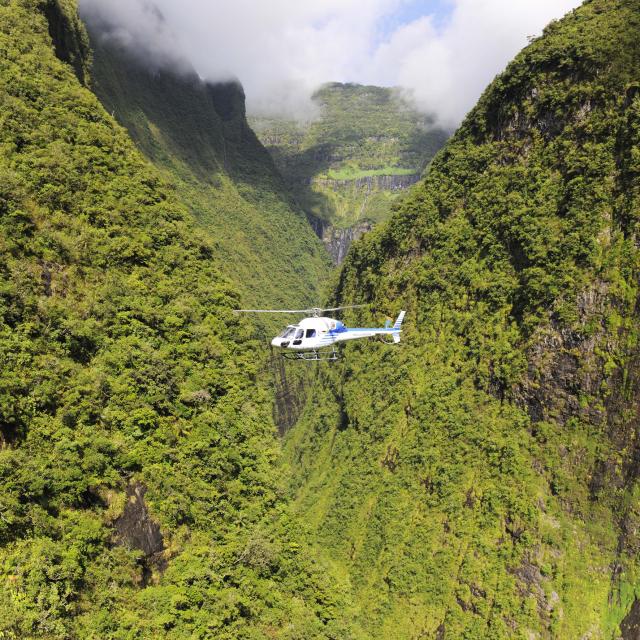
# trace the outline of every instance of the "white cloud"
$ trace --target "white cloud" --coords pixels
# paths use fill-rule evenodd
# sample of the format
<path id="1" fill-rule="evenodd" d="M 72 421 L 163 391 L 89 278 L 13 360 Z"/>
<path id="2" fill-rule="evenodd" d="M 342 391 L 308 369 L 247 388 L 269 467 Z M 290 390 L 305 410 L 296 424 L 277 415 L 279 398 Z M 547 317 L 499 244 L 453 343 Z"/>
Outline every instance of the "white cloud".
<path id="1" fill-rule="evenodd" d="M 81 0 L 81 9 L 120 27 L 120 35 L 139 47 L 142 42 L 149 58 L 161 64 L 170 59 L 187 58 L 203 78 L 214 81 L 237 77 L 244 84 L 249 111 L 304 115 L 308 113 L 310 94 L 321 84 L 328 81 L 348 81 L 404 87 L 412 91 L 421 108 L 437 114 L 441 122 L 450 126 L 456 125 L 479 96 L 484 87 L 526 43 L 526 36 L 539 34 L 546 23 L 579 4 L 579 0 L 452 0 L 452 15 L 439 28 L 428 14 L 430 3 L 425 0 L 425 16 L 395 29 L 380 43 L 380 32 L 408 0 L 235 0 L 231 3 L 223 0 L 104 0 Z"/>
<path id="2" fill-rule="evenodd" d="M 492 0 L 456 0 L 451 18 L 441 30 L 436 30 L 428 16 L 399 28 L 377 49 L 372 67 L 375 72 L 368 78 L 375 82 L 377 70 L 384 71 L 383 81 L 395 83 L 412 91 L 419 106 L 437 114 L 441 122 L 449 126 L 456 126 L 478 98 L 483 90 L 527 42 L 527 37 L 539 35 L 546 24 L 580 4 L 578 0 L 522 0 L 518 1 Z"/>

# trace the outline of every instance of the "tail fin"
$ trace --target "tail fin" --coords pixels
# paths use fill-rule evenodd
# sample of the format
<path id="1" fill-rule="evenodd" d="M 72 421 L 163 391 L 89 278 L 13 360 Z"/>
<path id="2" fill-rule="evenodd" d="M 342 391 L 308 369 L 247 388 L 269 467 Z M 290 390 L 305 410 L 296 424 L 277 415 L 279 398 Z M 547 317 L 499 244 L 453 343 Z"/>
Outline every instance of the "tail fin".
<path id="1" fill-rule="evenodd" d="M 400 330 L 406 313 L 404 310 L 402 310 L 396 320 L 392 328 L 395 330 Z"/>
<path id="2" fill-rule="evenodd" d="M 394 324 L 392 328 L 394 332 L 392 336 L 394 343 L 400 343 L 400 336 L 401 326 L 403 322 L 406 313 L 403 309 L 399 315 Z"/>

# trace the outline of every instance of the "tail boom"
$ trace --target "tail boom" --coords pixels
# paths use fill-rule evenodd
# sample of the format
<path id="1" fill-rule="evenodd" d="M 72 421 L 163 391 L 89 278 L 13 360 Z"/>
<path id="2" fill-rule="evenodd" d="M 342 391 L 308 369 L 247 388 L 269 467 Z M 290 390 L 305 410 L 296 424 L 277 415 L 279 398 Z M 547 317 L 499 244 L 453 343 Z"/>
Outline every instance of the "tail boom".
<path id="1" fill-rule="evenodd" d="M 402 310 L 392 327 L 384 328 L 346 328 L 341 332 L 335 335 L 335 341 L 339 342 L 363 338 L 372 337 L 376 335 L 391 336 L 394 343 L 400 343 L 400 338 L 401 328 L 406 312 Z"/>

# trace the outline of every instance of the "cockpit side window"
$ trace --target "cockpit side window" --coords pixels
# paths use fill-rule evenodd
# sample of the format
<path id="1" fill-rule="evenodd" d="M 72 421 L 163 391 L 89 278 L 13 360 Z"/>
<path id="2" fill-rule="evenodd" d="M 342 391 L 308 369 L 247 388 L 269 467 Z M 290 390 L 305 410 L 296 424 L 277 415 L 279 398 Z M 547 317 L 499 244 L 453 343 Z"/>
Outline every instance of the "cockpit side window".
<path id="1" fill-rule="evenodd" d="M 302 338 L 304 334 L 304 330 L 302 329 L 298 329 L 295 336 L 295 339 L 300 339 Z"/>
<path id="2" fill-rule="evenodd" d="M 283 338 L 290 338 L 293 334 L 295 331 L 295 327 L 288 326 L 281 335 L 280 337 Z"/>
<path id="3" fill-rule="evenodd" d="M 314 329 L 307 329 L 306 332 L 306 338 L 312 338 L 316 337 L 316 330 Z"/>

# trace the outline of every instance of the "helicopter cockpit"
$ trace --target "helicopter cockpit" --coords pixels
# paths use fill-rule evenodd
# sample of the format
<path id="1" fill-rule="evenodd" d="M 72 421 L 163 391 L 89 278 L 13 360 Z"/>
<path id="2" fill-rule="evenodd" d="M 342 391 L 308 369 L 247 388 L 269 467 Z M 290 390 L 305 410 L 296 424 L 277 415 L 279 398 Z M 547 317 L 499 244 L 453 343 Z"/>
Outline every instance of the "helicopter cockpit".
<path id="1" fill-rule="evenodd" d="M 317 319 L 309 319 L 311 323 L 304 321 L 299 325 L 288 325 L 280 335 L 272 341 L 273 346 L 278 346 L 287 347 L 285 346 L 299 347 L 308 340 L 312 340 L 317 338 L 320 330 L 313 325 L 317 325 Z M 325 331 L 319 333 L 327 333 Z"/>
<path id="2" fill-rule="evenodd" d="M 290 325 L 285 328 L 285 329 L 280 335 L 279 337 L 283 339 L 292 339 L 295 334 L 297 328 L 298 330 L 298 327 L 294 325 Z"/>
<path id="3" fill-rule="evenodd" d="M 295 346 L 299 346 L 301 343 L 305 335 L 304 329 L 296 325 L 288 325 L 280 336 L 273 341 L 274 342 L 278 341 L 280 346 L 287 346 L 291 343 Z"/>

